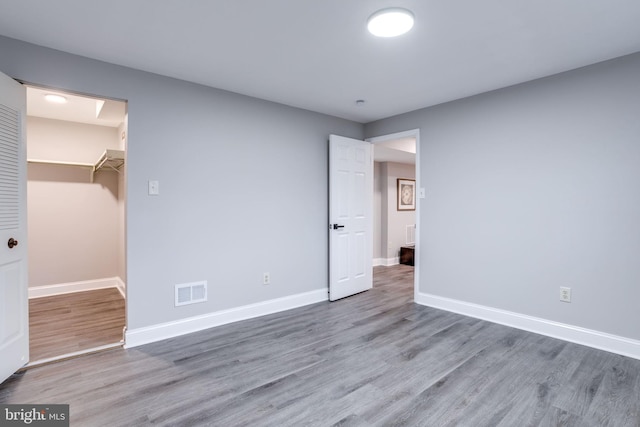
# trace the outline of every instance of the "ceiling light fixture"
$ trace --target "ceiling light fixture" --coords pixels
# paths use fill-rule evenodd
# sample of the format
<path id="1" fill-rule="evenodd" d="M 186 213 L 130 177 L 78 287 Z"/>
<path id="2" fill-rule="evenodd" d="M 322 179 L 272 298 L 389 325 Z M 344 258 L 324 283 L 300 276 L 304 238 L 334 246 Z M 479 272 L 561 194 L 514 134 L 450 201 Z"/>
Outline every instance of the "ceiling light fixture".
<path id="1" fill-rule="evenodd" d="M 369 17 L 367 27 L 370 33 L 379 37 L 395 37 L 406 33 L 414 26 L 414 16 L 412 12 L 403 8 L 388 8 L 377 11 Z"/>
<path id="2" fill-rule="evenodd" d="M 53 94 L 45 94 L 45 99 L 50 102 L 55 103 L 61 104 L 67 102 L 67 98 L 61 95 Z"/>

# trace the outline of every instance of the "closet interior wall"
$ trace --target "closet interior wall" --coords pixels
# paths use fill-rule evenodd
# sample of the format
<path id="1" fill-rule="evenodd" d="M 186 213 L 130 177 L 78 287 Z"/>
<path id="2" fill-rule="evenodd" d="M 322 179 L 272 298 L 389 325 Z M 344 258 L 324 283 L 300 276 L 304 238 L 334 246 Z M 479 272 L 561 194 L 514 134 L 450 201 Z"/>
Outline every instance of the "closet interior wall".
<path id="1" fill-rule="evenodd" d="M 106 169 L 93 173 L 89 167 L 39 163 L 28 163 L 28 228 L 29 288 L 35 288 L 53 285 L 63 285 L 77 282 L 119 279 L 124 284 L 124 168 L 119 172 Z M 35 117 L 27 117 L 27 158 L 56 162 L 95 163 L 106 149 L 123 150 L 125 145 L 126 123 L 119 128 L 78 123 Z"/>

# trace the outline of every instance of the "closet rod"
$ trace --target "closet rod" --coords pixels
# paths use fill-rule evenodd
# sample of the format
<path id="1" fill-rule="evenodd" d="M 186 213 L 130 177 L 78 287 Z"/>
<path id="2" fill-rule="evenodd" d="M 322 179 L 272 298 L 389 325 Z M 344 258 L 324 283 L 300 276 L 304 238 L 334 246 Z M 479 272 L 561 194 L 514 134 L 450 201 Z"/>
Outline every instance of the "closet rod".
<path id="1" fill-rule="evenodd" d="M 58 165 L 71 166 L 88 167 L 93 169 L 94 168 L 94 164 L 84 163 L 73 162 L 55 161 L 49 160 L 31 159 L 27 159 L 28 164 L 29 163 L 46 164 Z"/>

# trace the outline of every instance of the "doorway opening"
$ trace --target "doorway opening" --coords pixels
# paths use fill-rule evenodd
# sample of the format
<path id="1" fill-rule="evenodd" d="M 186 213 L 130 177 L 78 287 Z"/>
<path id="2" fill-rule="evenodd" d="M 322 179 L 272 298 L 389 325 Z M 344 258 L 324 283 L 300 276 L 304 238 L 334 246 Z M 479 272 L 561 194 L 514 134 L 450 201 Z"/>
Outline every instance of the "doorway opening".
<path id="1" fill-rule="evenodd" d="M 77 94 L 27 85 L 27 122 L 26 126 L 29 325 L 30 366 L 123 345 L 123 331 L 126 325 L 126 303 L 125 226 L 126 190 L 127 103 L 122 101 Z"/>
<path id="2" fill-rule="evenodd" d="M 417 158 L 419 146 L 419 129 L 391 134 L 368 139 L 373 145 L 374 159 L 374 222 L 373 233 L 374 251 L 373 256 L 374 276 L 374 284 L 378 275 L 382 275 L 387 267 L 397 266 L 393 270 L 407 277 L 413 283 L 414 295 L 417 290 L 417 275 L 418 261 L 416 256 L 418 244 L 417 226 L 419 215 L 420 184 Z"/>

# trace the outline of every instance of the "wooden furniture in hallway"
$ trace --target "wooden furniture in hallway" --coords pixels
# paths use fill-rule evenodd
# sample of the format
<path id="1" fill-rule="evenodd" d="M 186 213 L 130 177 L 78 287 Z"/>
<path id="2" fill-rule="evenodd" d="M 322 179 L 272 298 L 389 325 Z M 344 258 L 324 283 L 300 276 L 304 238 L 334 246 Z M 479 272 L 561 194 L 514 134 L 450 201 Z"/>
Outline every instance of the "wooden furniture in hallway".
<path id="1" fill-rule="evenodd" d="M 414 257 L 415 247 L 416 246 L 413 245 L 409 246 L 402 246 L 400 249 L 400 264 L 414 266 Z"/>

